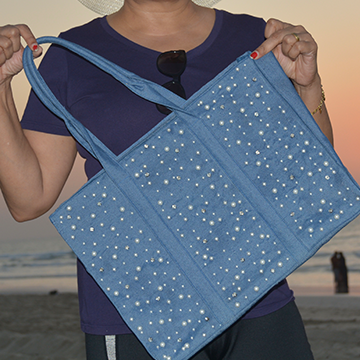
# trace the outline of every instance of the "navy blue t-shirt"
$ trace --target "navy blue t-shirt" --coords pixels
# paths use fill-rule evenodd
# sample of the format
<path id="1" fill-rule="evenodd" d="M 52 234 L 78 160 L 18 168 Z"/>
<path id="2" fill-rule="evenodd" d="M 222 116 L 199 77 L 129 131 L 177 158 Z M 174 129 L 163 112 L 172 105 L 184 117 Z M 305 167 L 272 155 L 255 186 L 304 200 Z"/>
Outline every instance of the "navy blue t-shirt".
<path id="1" fill-rule="evenodd" d="M 140 98 L 110 76 L 77 55 L 53 44 L 41 63 L 40 70 L 47 83 L 60 101 L 73 115 L 91 131 L 110 149 L 118 155 L 135 142 L 164 118 L 153 103 Z M 245 15 L 236 15 L 216 10 L 216 20 L 212 31 L 209 36 L 201 45 L 187 53 L 187 66 L 181 77 L 181 81 L 188 98 L 246 51 L 256 49 L 264 40 L 265 22 L 261 19 Z M 89 23 L 61 34 L 62 38 L 78 44 L 102 56 L 128 70 L 144 78 L 160 84 L 167 83 L 171 79 L 157 71 L 156 62 L 159 52 L 141 46 L 126 39 L 109 26 L 105 17 L 93 20 Z M 78 284 L 81 324 L 82 330 L 87 333 L 100 335 L 129 333 L 130 331 L 114 307 L 80 262 L 78 262 Z M 63 122 L 44 107 L 32 92 L 22 122 L 23 128 L 47 133 L 70 136 Z M 293 299 L 293 294 L 284 280 L 274 288 L 243 317 L 248 318 L 262 316 L 277 310 Z M 101 164 L 78 144 L 79 154 L 86 159 L 85 166 L 86 175 L 90 178 L 101 170 Z"/>

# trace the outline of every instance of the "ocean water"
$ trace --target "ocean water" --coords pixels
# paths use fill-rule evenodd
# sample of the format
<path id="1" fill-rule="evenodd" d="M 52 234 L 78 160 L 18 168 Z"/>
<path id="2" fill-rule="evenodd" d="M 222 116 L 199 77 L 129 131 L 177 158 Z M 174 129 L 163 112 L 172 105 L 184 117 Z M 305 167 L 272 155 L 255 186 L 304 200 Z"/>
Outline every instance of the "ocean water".
<path id="1" fill-rule="evenodd" d="M 34 239 L 30 241 L 24 240 L 1 241 L 0 264 L 0 293 L 19 292 L 36 292 L 56 290 L 65 291 L 76 291 L 76 258 L 65 242 L 59 237 L 50 239 L 44 238 Z M 345 257 L 348 270 L 350 291 L 354 288 L 360 289 L 360 216 L 351 223 L 337 234 L 331 241 L 320 249 L 316 255 L 309 260 L 289 277 L 290 285 L 295 288 L 300 287 L 311 287 L 315 289 L 324 287 L 333 288 L 333 276 L 330 259 L 335 251 L 342 251 Z"/>
<path id="2" fill-rule="evenodd" d="M 26 239 L 22 240 L 14 240 L 8 241 L 1 239 L 0 266 L 0 293 L 4 293 L 39 292 L 55 290 L 70 291 L 76 291 L 76 257 L 66 243 L 60 238 L 38 238 L 30 241 Z"/>
<path id="3" fill-rule="evenodd" d="M 334 279 L 330 259 L 335 251 L 340 251 L 344 254 L 348 271 L 348 275 L 350 291 L 356 289 L 357 295 L 359 295 L 360 287 L 360 215 L 337 234 L 326 244 L 311 258 L 289 277 L 289 283 L 295 287 L 332 287 Z"/>

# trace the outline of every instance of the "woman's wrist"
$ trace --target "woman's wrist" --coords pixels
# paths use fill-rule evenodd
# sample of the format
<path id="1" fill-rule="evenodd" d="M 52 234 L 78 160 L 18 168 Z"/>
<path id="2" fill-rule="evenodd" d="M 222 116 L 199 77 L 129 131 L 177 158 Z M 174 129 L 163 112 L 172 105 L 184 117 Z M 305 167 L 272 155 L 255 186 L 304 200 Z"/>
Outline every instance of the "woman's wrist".
<path id="1" fill-rule="evenodd" d="M 3 94 L 7 94 L 12 91 L 11 86 L 11 82 L 12 78 L 8 78 L 0 82 L 0 93 Z"/>
<path id="2" fill-rule="evenodd" d="M 314 116 L 317 112 L 319 112 L 321 115 L 324 107 L 324 106 L 326 98 L 325 99 L 325 94 L 322 84 L 321 87 L 322 96 L 320 101 L 319 104 L 315 110 L 310 113 Z"/>
<path id="3" fill-rule="evenodd" d="M 326 109 L 325 100 L 325 94 L 321 82 L 321 77 L 317 74 L 313 82 L 308 86 L 299 86 L 298 84 L 294 84 L 294 86 L 300 96 L 311 114 L 313 115 L 314 119 L 317 123 L 322 131 L 329 140 L 332 145 L 333 143 L 333 134 L 331 125 L 329 117 Z"/>
<path id="4" fill-rule="evenodd" d="M 317 75 L 312 83 L 306 86 L 302 86 L 294 83 L 294 86 L 299 95 L 302 99 L 308 109 L 313 115 L 317 113 L 321 113 L 324 105 L 325 99 L 325 94 L 321 83 L 321 79 L 319 75 Z"/>
<path id="5" fill-rule="evenodd" d="M 9 112 L 11 107 L 14 106 L 13 94 L 12 93 L 11 79 L 9 79 L 0 84 L 0 105 L 1 107 L 4 111 Z"/>

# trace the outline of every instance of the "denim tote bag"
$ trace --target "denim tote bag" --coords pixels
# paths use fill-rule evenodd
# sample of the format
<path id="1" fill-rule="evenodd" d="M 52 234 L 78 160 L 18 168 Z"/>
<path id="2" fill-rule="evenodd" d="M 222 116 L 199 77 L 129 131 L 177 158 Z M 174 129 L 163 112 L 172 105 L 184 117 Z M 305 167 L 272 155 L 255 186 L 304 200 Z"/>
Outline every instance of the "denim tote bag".
<path id="1" fill-rule="evenodd" d="M 360 213 L 360 190 L 309 113 L 272 53 L 254 62 L 246 52 L 186 101 L 161 86 L 141 78 L 79 46 L 58 38 L 44 37 L 38 43 L 55 43 L 75 52 L 110 74 L 139 96 L 169 108 L 173 111 L 150 131 L 117 157 L 61 105 L 48 88 L 35 67 L 31 50 L 27 48 L 24 54 L 24 67 L 33 88 L 43 103 L 64 120 L 75 139 L 102 163 L 103 169 L 51 215 L 51 221 L 154 359 L 188 359 L 237 320 L 275 285 L 307 260 L 342 228 Z"/>

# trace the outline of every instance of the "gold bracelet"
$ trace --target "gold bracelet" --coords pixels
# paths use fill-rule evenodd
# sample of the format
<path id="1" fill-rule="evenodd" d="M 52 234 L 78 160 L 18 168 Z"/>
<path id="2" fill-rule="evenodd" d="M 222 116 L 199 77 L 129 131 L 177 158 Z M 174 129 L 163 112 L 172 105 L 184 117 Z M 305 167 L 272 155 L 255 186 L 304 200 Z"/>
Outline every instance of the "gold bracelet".
<path id="1" fill-rule="evenodd" d="M 320 115 L 322 112 L 322 108 L 324 104 L 325 100 L 325 93 L 323 89 L 323 88 L 322 84 L 321 87 L 322 95 L 321 100 L 318 106 L 312 113 L 312 115 L 314 115 L 319 111 Z"/>

